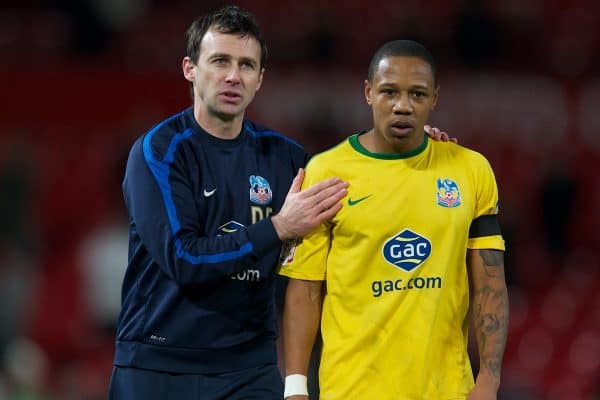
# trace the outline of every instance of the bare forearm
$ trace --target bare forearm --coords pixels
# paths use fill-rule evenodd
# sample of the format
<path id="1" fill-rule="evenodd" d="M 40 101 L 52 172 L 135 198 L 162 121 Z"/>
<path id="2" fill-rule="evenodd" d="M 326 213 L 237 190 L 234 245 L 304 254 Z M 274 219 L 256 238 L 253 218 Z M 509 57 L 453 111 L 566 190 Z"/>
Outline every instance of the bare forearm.
<path id="1" fill-rule="evenodd" d="M 296 374 L 307 375 L 309 360 L 319 325 L 322 299 L 321 292 L 322 281 L 306 281 L 290 279 L 287 290 L 283 321 L 283 331 L 285 370 L 285 375 Z"/>
<path id="2" fill-rule="evenodd" d="M 504 276 L 503 253 L 495 250 L 479 250 L 472 254 L 473 285 L 472 304 L 473 319 L 480 357 L 480 369 L 478 379 L 484 379 L 497 389 L 500 382 L 501 366 L 506 342 L 509 314 L 509 306 L 507 289 Z"/>

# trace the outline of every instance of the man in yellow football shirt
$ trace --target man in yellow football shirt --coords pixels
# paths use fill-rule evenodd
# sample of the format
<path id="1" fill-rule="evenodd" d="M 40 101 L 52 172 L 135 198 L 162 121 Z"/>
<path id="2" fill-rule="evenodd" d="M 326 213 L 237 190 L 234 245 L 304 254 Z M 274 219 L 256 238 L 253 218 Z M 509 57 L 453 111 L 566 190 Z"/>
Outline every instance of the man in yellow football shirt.
<path id="1" fill-rule="evenodd" d="M 503 262 L 504 245 L 497 217 L 498 191 L 491 166 L 481 154 L 452 143 L 429 141 L 423 130 L 429 114 L 436 104 L 439 89 L 434 61 L 429 51 L 417 42 L 401 40 L 387 43 L 378 50 L 371 61 L 365 86 L 365 97 L 373 112 L 373 129 L 353 135 L 335 147 L 314 157 L 307 166 L 304 185 L 309 186 L 327 177 L 337 176 L 349 183 L 348 195 L 341 211 L 330 221 L 288 248 L 282 255 L 281 274 L 291 278 L 287 289 L 283 331 L 286 379 L 286 399 L 306 399 L 306 376 L 310 354 L 320 321 L 323 341 L 319 378 L 321 399 L 404 400 L 496 399 L 508 324 L 508 299 Z M 469 314 L 473 319 L 480 355 L 480 368 L 475 382 L 467 352 Z"/>

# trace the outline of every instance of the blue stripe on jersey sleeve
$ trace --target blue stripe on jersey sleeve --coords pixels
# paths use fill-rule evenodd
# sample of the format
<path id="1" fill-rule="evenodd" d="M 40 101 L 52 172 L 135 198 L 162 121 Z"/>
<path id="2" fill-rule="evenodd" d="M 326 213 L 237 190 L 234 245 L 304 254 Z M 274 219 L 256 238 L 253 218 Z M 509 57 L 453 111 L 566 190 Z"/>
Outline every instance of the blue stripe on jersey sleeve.
<path id="1" fill-rule="evenodd" d="M 183 259 L 192 264 L 211 263 L 216 263 L 234 260 L 250 253 L 253 251 L 253 245 L 249 242 L 245 243 L 238 251 L 234 251 L 223 253 L 219 253 L 211 255 L 204 255 L 194 256 L 184 250 L 180 239 L 177 239 L 175 243 L 177 253 L 178 257 Z"/>
<path id="2" fill-rule="evenodd" d="M 173 235 L 175 236 L 180 229 L 180 223 L 177 217 L 175 206 L 172 197 L 171 188 L 168 181 L 169 173 L 169 165 L 164 162 L 172 163 L 174 150 L 180 141 L 190 136 L 192 131 L 188 129 L 182 133 L 179 133 L 174 136 L 169 146 L 163 162 L 156 160 L 152 154 L 151 143 L 152 137 L 163 124 L 160 124 L 147 134 L 143 142 L 143 146 L 144 156 L 149 167 L 158 182 L 165 204 Z"/>
<path id="3" fill-rule="evenodd" d="M 180 222 L 178 218 L 169 183 L 169 165 L 173 162 L 176 149 L 180 142 L 188 138 L 193 134 L 193 130 L 188 128 L 182 132 L 175 134 L 170 142 L 162 162 L 155 159 L 152 151 L 151 144 L 152 138 L 157 131 L 167 123 L 181 114 L 177 114 L 160 123 L 150 130 L 143 140 L 143 151 L 146 162 L 158 183 L 166 208 L 173 235 L 175 238 L 180 229 Z M 183 259 L 191 264 L 212 263 L 216 263 L 234 260 L 251 253 L 253 250 L 252 242 L 248 242 L 241 246 L 239 250 L 208 255 L 201 255 L 195 256 L 184 250 L 183 245 L 180 239 L 176 239 L 175 244 L 177 257 Z"/>

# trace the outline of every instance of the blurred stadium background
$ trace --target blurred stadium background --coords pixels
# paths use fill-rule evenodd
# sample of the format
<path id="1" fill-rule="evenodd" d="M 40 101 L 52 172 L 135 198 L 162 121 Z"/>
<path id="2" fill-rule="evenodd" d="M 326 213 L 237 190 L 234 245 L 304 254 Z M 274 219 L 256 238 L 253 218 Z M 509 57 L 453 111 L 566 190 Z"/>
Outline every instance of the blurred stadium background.
<path id="1" fill-rule="evenodd" d="M 590 400 L 600 398 L 600 234 L 600 183 L 598 168 L 600 153 L 600 5 L 596 0 L 400 0 L 372 0 L 292 1 L 241 0 L 236 3 L 254 12 L 266 35 L 271 53 L 265 80 L 248 116 L 300 141 L 314 153 L 369 125 L 370 115 L 363 98 L 363 82 L 371 55 L 382 42 L 394 38 L 415 38 L 430 47 L 440 66 L 441 98 L 431 122 L 491 159 L 501 192 L 501 220 L 507 243 L 506 266 L 511 298 L 511 318 L 500 399 Z M 125 158 L 131 142 L 154 123 L 189 105 L 187 85 L 180 73 L 185 31 L 194 16 L 224 4 L 217 1 L 145 0 L 4 0 L 0 8 L 0 71 L 2 94 L 0 117 L 0 399 L 105 399 L 113 353 L 114 324 L 119 308 L 121 279 L 127 257 L 127 224 L 120 188 Z"/>

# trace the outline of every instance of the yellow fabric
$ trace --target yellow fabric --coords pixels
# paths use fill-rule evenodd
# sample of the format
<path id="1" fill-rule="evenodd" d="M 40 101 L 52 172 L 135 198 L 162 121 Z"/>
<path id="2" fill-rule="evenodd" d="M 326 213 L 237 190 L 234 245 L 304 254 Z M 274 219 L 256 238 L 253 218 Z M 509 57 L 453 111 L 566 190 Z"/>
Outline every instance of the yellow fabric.
<path id="1" fill-rule="evenodd" d="M 279 270 L 280 274 L 299 279 L 327 280 L 321 325 L 324 343 L 320 371 L 321 399 L 426 400 L 465 399 L 473 384 L 473 376 L 467 352 L 469 289 L 465 259 L 467 248 L 505 249 L 501 235 L 468 239 L 470 222 L 478 216 L 497 213 L 498 192 L 494 176 L 488 161 L 480 154 L 455 144 L 425 140 L 425 146 L 419 154 L 397 159 L 380 159 L 347 140 L 330 150 L 315 156 L 307 167 L 304 187 L 336 175 L 351 183 L 341 211 L 328 223 L 303 239 Z M 448 191 L 438 187 L 438 179 L 451 180 L 458 187 L 446 196 L 460 205 L 452 207 L 437 204 Z"/>

